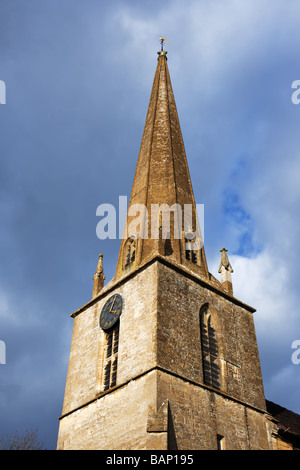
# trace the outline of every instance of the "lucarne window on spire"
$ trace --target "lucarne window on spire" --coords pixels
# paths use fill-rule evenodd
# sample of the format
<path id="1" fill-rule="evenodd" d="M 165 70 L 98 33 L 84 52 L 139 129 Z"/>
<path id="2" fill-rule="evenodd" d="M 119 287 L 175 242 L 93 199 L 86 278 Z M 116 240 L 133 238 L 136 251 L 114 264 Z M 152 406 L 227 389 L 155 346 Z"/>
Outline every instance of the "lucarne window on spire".
<path id="1" fill-rule="evenodd" d="M 191 233 L 187 233 L 185 236 L 185 256 L 187 260 L 193 262 L 194 264 L 198 264 L 197 253 L 194 249 L 195 236 Z"/>
<path id="2" fill-rule="evenodd" d="M 124 248 L 124 268 L 128 267 L 129 266 L 135 261 L 136 251 L 136 245 L 135 238 L 131 237 L 129 237 L 126 242 Z"/>

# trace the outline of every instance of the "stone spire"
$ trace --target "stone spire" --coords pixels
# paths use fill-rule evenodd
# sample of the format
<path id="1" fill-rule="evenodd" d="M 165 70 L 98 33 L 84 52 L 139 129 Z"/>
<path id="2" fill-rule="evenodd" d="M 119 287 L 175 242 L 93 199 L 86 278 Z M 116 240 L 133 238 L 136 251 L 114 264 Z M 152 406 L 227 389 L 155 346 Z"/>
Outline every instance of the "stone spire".
<path id="1" fill-rule="evenodd" d="M 232 279 L 231 273 L 233 273 L 233 270 L 229 261 L 227 253 L 228 249 L 227 251 L 224 247 L 220 250 L 221 254 L 221 260 L 218 273 L 221 273 L 221 283 L 225 290 L 231 294 L 233 294 Z"/>
<path id="2" fill-rule="evenodd" d="M 103 288 L 104 284 L 105 276 L 103 272 L 103 254 L 99 254 L 99 258 L 97 268 L 95 273 L 93 277 L 94 282 L 93 287 L 93 293 L 92 297 L 94 298 Z"/>
<path id="3" fill-rule="evenodd" d="M 180 125 L 167 64 L 167 52 L 162 49 L 158 53 L 158 60 L 151 93 L 141 145 L 127 215 L 127 221 L 122 239 L 116 271 L 115 279 L 138 267 L 158 254 L 167 258 L 175 263 L 183 265 L 192 271 L 204 277 L 208 277 L 207 265 L 196 209 L 192 186 L 185 151 Z"/>

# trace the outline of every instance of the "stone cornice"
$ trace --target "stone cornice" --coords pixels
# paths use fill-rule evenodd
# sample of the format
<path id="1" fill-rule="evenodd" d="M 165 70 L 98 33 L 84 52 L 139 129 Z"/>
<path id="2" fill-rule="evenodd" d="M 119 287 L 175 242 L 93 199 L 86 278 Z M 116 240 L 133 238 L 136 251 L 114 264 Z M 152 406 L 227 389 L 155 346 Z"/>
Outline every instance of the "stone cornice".
<path id="1" fill-rule="evenodd" d="M 193 280 L 193 281 L 225 298 L 236 305 L 243 308 L 252 313 L 256 312 L 256 309 L 246 304 L 223 290 L 220 283 L 220 288 L 217 287 L 218 281 L 214 283 L 197 275 L 184 266 L 170 260 L 158 253 L 149 259 L 144 261 L 144 263 L 135 269 L 116 280 L 112 279 L 102 290 L 100 293 L 70 315 L 70 316 L 74 318 L 83 311 L 99 301 L 109 293 L 123 284 L 154 263 L 159 262 L 168 267 Z"/>

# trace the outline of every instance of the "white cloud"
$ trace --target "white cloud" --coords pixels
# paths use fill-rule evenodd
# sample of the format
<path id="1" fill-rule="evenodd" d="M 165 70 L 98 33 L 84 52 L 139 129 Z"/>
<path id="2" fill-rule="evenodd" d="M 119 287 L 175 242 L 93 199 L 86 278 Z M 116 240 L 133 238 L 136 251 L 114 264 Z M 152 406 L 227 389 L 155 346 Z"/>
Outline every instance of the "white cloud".
<path id="1" fill-rule="evenodd" d="M 284 266 L 278 266 L 276 260 L 267 251 L 263 251 L 254 258 L 248 258 L 229 254 L 230 261 L 234 271 L 232 276 L 233 280 L 234 294 L 237 298 L 255 308 L 257 312 L 255 315 L 255 322 L 258 328 L 262 333 L 272 322 L 272 328 L 276 329 L 277 334 L 281 334 L 283 328 L 282 315 L 291 301 L 288 297 L 288 277 L 287 272 Z M 212 265 L 212 269 L 216 274 L 219 260 L 215 260 Z"/>
<path id="2" fill-rule="evenodd" d="M 231 264 L 234 270 L 233 281 L 234 295 L 240 300 L 255 308 L 254 320 L 263 374 L 266 397 L 283 405 L 300 411 L 299 406 L 294 398 L 295 385 L 299 382 L 300 367 L 292 364 L 292 355 L 293 351 L 291 348 L 293 341 L 300 338 L 298 303 L 297 294 L 290 283 L 290 275 L 285 265 L 278 263 L 278 257 L 265 250 L 252 259 L 239 256 L 229 256 Z M 212 264 L 211 270 L 216 276 L 219 260 L 215 259 Z"/>

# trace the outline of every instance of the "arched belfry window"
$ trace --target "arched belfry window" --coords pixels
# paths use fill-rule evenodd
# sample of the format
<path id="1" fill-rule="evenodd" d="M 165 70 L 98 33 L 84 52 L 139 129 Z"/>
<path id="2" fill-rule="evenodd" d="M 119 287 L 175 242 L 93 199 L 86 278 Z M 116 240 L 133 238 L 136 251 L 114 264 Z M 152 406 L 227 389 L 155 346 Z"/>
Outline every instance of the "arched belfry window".
<path id="1" fill-rule="evenodd" d="M 117 373 L 118 358 L 119 336 L 119 320 L 114 327 L 110 330 L 105 333 L 106 337 L 105 354 L 104 368 L 104 372 L 103 385 L 105 391 L 112 387 L 116 385 Z"/>
<path id="2" fill-rule="evenodd" d="M 203 368 L 203 377 L 204 383 L 220 390 L 221 382 L 220 371 L 219 350 L 217 336 L 216 325 L 212 313 L 209 308 L 208 303 L 200 309 L 200 330 L 202 354 Z"/>

